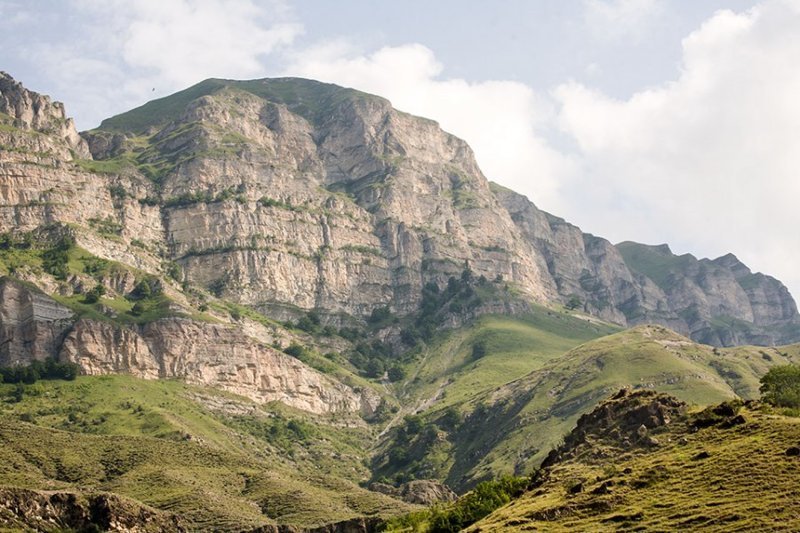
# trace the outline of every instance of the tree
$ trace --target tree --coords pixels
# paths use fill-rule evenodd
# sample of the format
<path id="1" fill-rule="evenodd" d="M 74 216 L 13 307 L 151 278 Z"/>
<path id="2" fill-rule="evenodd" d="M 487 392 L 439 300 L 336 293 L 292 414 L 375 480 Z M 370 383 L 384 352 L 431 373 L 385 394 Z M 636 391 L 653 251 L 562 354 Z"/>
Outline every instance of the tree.
<path id="1" fill-rule="evenodd" d="M 406 376 L 406 372 L 400 365 L 395 365 L 388 369 L 388 377 L 391 382 L 395 382 L 403 380 Z"/>
<path id="2" fill-rule="evenodd" d="M 145 299 L 150 297 L 152 293 L 151 287 L 147 279 L 141 279 L 137 284 L 129 296 L 132 299 Z"/>
<path id="3" fill-rule="evenodd" d="M 385 367 L 384 363 L 379 359 L 375 358 L 370 360 L 367 364 L 366 369 L 366 373 L 368 377 L 373 378 L 378 378 L 384 375 Z"/>
<path id="4" fill-rule="evenodd" d="M 392 314 L 390 308 L 387 306 L 382 306 L 384 307 L 375 308 L 368 319 L 368 323 L 372 325 L 378 324 L 383 322 L 391 318 Z"/>
<path id="5" fill-rule="evenodd" d="M 18 382 L 13 390 L 11 394 L 12 400 L 17 403 L 21 402 L 23 400 L 25 392 L 25 387 L 22 382 Z"/>
<path id="6" fill-rule="evenodd" d="M 479 340 L 473 344 L 472 349 L 471 357 L 474 361 L 483 357 L 488 354 L 487 344 L 485 340 Z"/>
<path id="7" fill-rule="evenodd" d="M 794 365 L 783 365 L 773 367 L 762 377 L 760 390 L 763 401 L 778 407 L 800 408 L 800 366 Z"/>
<path id="8" fill-rule="evenodd" d="M 303 357 L 306 353 L 305 347 L 295 342 L 291 342 L 291 343 L 288 347 L 284 349 L 284 353 L 293 357 L 298 358 Z"/>
<path id="9" fill-rule="evenodd" d="M 99 301 L 100 297 L 106 294 L 106 289 L 102 284 L 98 284 L 93 288 L 87 292 L 84 298 L 84 303 L 93 304 Z"/>
<path id="10" fill-rule="evenodd" d="M 566 304 L 565 307 L 570 310 L 574 310 L 583 305 L 581 298 L 576 294 L 572 294 Z"/>

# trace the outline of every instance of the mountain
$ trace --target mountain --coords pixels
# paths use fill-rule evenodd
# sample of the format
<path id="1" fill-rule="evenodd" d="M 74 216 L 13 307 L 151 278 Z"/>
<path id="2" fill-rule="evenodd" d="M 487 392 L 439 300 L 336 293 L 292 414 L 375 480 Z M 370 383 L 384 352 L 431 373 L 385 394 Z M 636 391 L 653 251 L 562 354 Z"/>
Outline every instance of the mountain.
<path id="1" fill-rule="evenodd" d="M 145 528 L 281 531 L 368 531 L 384 519 L 452 495 L 442 482 L 463 494 L 485 479 L 536 469 L 577 420 L 620 387 L 662 390 L 696 405 L 756 396 L 758 380 L 772 365 L 800 362 L 800 318 L 794 301 L 780 281 L 751 271 L 731 254 L 712 260 L 673 255 L 669 247 L 607 242 L 541 210 L 525 197 L 485 180 L 467 143 L 441 130 L 435 122 L 396 111 L 386 99 L 320 82 L 291 78 L 239 81 L 212 79 L 104 121 L 97 129 L 79 135 L 60 104 L 30 91 L 4 73 L 0 74 L 0 376 L 0 435 L 4 465 L 0 470 L 0 517 L 16 527 L 63 529 L 128 523 Z"/>
<path id="2" fill-rule="evenodd" d="M 8 181 L 2 229 L 29 231 L 56 222 L 79 225 L 87 236 L 78 240 L 94 254 L 156 272 L 165 260 L 179 264 L 185 281 L 272 316 L 288 318 L 312 308 L 334 323 L 361 319 L 383 305 L 402 315 L 417 310 L 426 283 L 442 285 L 468 267 L 476 276 L 501 277 L 528 299 L 582 306 L 585 312 L 620 324 L 661 323 L 702 342 L 724 345 L 748 343 L 777 344 L 800 340 L 800 321 L 794 301 L 780 281 L 750 272 L 731 255 L 709 262 L 674 256 L 667 249 L 642 247 L 626 243 L 616 247 L 538 209 L 524 197 L 487 182 L 465 142 L 442 131 L 436 123 L 396 111 L 382 98 L 315 81 L 289 78 L 246 81 L 210 80 L 105 121 L 78 139 L 60 107 L 3 76 L 4 145 L 9 149 L 6 180 L 33 173 L 24 183 Z"/>

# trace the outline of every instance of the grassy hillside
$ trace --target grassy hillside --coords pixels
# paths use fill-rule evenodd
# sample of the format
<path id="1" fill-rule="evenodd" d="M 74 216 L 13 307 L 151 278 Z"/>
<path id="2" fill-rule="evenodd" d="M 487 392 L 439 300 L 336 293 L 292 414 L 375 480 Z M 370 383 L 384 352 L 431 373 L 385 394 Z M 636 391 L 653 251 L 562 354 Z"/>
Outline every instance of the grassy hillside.
<path id="1" fill-rule="evenodd" d="M 26 386 L 20 402 L 14 401 L 14 385 L 0 385 L 0 485 L 39 489 L 70 489 L 114 492 L 159 509 L 182 514 L 192 526 L 234 530 L 271 523 L 317 525 L 364 515 L 391 514 L 410 507 L 385 496 L 363 490 L 356 483 L 369 475 L 364 465 L 371 430 L 356 421 L 330 417 L 315 417 L 277 405 L 259 406 L 239 397 L 172 381 L 144 381 L 124 376 L 81 377 L 74 381 L 42 381 Z"/>
<path id="2" fill-rule="evenodd" d="M 612 392 L 622 387 L 646 388 L 667 392 L 693 404 L 706 405 L 737 397 L 754 398 L 758 396 L 758 380 L 771 365 L 800 360 L 800 345 L 778 348 L 742 347 L 730 349 L 719 349 L 697 344 L 662 327 L 642 326 L 585 343 L 561 355 L 535 360 L 536 369 L 524 377 L 490 390 L 482 389 L 480 382 L 468 381 L 470 373 L 457 374 L 452 383 L 442 388 L 443 400 L 433 403 L 418 417 L 408 418 L 394 430 L 374 461 L 376 477 L 396 478 L 417 477 L 439 477 L 461 492 L 478 482 L 505 474 L 522 474 L 532 471 L 572 427 L 580 415 L 590 410 Z M 485 319 L 484 328 L 494 319 Z"/>
<path id="3" fill-rule="evenodd" d="M 711 531 L 796 531 L 800 526 L 800 516 L 793 504 L 800 496 L 797 480 L 800 475 L 800 458 L 790 450 L 800 445 L 800 419 L 778 415 L 754 405 L 739 411 L 743 418 L 730 423 L 736 417 L 730 416 L 709 427 L 698 427 L 697 418 L 707 418 L 708 412 L 672 421 L 669 425 L 652 431 L 659 445 L 626 447 L 612 440 L 598 438 L 590 432 L 574 456 L 560 462 L 542 472 L 532 490 L 473 526 L 469 531 L 680 531 L 701 529 Z"/>
<path id="4" fill-rule="evenodd" d="M 180 117 L 185 111 L 188 104 L 194 100 L 227 89 L 243 91 L 273 102 L 281 103 L 313 122 L 317 121 L 321 112 L 333 105 L 353 98 L 383 100 L 379 97 L 370 95 L 351 89 L 347 89 L 331 84 L 296 78 L 282 78 L 244 81 L 217 79 L 211 78 L 169 96 L 151 101 L 137 108 L 104 120 L 98 129 L 108 131 L 134 133 L 144 133 L 154 127 L 163 126 Z"/>
<path id="5" fill-rule="evenodd" d="M 417 365 L 409 379 L 399 390 L 399 396 L 405 400 L 415 400 L 430 403 L 433 398 L 437 407 L 455 404 L 466 400 L 483 391 L 490 390 L 523 376 L 584 342 L 618 331 L 618 327 L 589 321 L 584 318 L 534 305 L 529 313 L 519 316 L 491 315 L 483 316 L 467 327 L 442 334 L 420 352 Z M 478 345 L 483 347 L 480 354 L 475 350 Z"/>

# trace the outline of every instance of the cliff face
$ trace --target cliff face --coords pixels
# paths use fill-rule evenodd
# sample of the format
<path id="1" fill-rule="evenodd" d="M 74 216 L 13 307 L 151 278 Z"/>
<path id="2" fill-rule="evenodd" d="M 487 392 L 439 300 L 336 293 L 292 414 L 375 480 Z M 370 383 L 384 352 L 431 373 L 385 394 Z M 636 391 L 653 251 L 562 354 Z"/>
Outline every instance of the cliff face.
<path id="1" fill-rule="evenodd" d="M 72 224 L 79 245 L 97 255 L 155 273 L 163 272 L 165 261 L 179 264 L 184 282 L 282 319 L 315 309 L 333 322 L 348 316 L 362 318 L 383 305 L 402 315 L 417 310 L 425 283 L 443 284 L 469 267 L 476 276 L 501 277 L 529 301 L 568 303 L 596 316 L 625 325 L 654 321 L 702 341 L 718 344 L 789 342 L 800 339 L 800 324 L 794 302 L 779 281 L 751 272 L 732 257 L 689 262 L 666 253 L 654 269 L 637 261 L 630 245 L 615 246 L 538 209 L 523 196 L 487 183 L 466 143 L 442 131 L 435 122 L 398 112 L 383 98 L 309 80 L 287 79 L 244 81 L 210 80 L 105 121 L 100 127 L 77 138 L 60 105 L 24 89 L 5 75 L 2 82 L 0 142 L 0 231 L 26 231 L 57 222 Z"/>
<path id="2" fill-rule="evenodd" d="M 67 335 L 60 350 L 59 359 L 78 363 L 86 374 L 128 373 L 145 379 L 179 378 L 193 384 L 217 387 L 262 402 L 278 401 L 296 408 L 316 413 L 337 412 L 360 412 L 368 416 L 374 411 L 380 399 L 367 393 L 356 393 L 350 388 L 311 369 L 296 359 L 247 338 L 234 328 L 182 319 L 163 319 L 138 328 L 124 328 L 108 323 L 80 320 Z"/>
<path id="3" fill-rule="evenodd" d="M 138 158 L 137 163 L 152 165 L 160 171 L 158 192 L 149 201 L 161 207 L 163 228 L 150 236 L 184 266 L 192 283 L 220 288 L 227 296 L 254 307 L 268 308 L 276 302 L 361 316 L 384 304 L 406 313 L 416 309 L 423 284 L 430 281 L 442 283 L 468 266 L 478 275 L 501 276 L 517 284 L 529 297 L 544 301 L 556 295 L 540 254 L 529 245 L 496 200 L 465 142 L 443 132 L 435 123 L 398 112 L 384 99 L 307 80 L 267 80 L 251 82 L 208 81 L 175 96 L 185 98 L 201 94 L 164 117 L 145 107 L 106 121 L 101 128 L 86 135 L 97 158 Z M 146 147 L 137 157 L 136 148 L 142 142 Z"/>
<path id="4" fill-rule="evenodd" d="M 9 279 L 1 279 L 0 284 L 0 366 L 22 364 L 51 357 L 80 364 L 83 373 L 93 375 L 128 373 L 144 379 L 177 378 L 192 384 L 214 386 L 262 402 L 278 401 L 293 407 L 316 413 L 339 412 L 358 412 L 365 415 L 371 415 L 381 400 L 377 395 L 368 391 L 356 392 L 351 388 L 310 368 L 296 359 L 275 350 L 245 335 L 240 329 L 227 325 L 204 323 L 186 319 L 166 318 L 140 326 L 76 318 L 72 311 L 39 292 Z"/>
<path id="5" fill-rule="evenodd" d="M 800 322 L 795 302 L 784 285 L 774 278 L 760 274 L 754 274 L 731 253 L 715 260 L 699 259 L 689 255 L 675 256 L 667 245 L 650 246 L 629 242 L 613 245 L 604 239 L 583 233 L 579 228 L 540 210 L 526 198 L 512 191 L 495 186 L 496 195 L 526 237 L 544 256 L 559 293 L 564 301 L 575 298 L 574 303 L 589 313 L 625 325 L 652 323 L 664 325 L 699 342 L 720 346 L 747 344 L 773 345 L 796 342 L 800 333 Z"/>
<path id="6" fill-rule="evenodd" d="M 27 363 L 33 360 L 43 360 L 56 354 L 73 320 L 73 313 L 50 298 L 38 292 L 30 290 L 18 283 L 5 279 L 0 279 L 0 366 L 8 366 Z"/>

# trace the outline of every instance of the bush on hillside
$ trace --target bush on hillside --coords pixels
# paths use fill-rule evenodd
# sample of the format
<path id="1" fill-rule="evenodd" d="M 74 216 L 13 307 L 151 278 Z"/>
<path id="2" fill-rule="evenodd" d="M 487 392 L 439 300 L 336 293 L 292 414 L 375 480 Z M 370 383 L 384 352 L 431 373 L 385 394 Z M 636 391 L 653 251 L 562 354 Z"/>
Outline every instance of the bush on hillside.
<path id="1" fill-rule="evenodd" d="M 41 379 L 51 380 L 55 379 L 74 380 L 79 373 L 79 365 L 69 362 L 58 362 L 53 358 L 48 358 L 44 361 L 34 361 L 30 364 L 26 366 L 19 365 L 7 367 L 0 367 L 0 381 L 7 383 L 17 383 L 32 384 Z"/>
<path id="2" fill-rule="evenodd" d="M 479 484 L 471 491 L 451 505 L 437 506 L 419 516 L 414 517 L 419 522 L 427 522 L 427 531 L 434 532 L 458 532 L 488 515 L 495 510 L 522 494 L 530 481 L 526 478 L 506 476 L 497 480 L 483 482 Z M 404 525 L 402 519 L 395 521 L 400 525 Z"/>
<path id="3" fill-rule="evenodd" d="M 796 408 L 800 408 L 800 366 L 794 365 L 782 365 L 773 367 L 762 377 L 760 390 L 763 401 L 778 407 Z"/>

